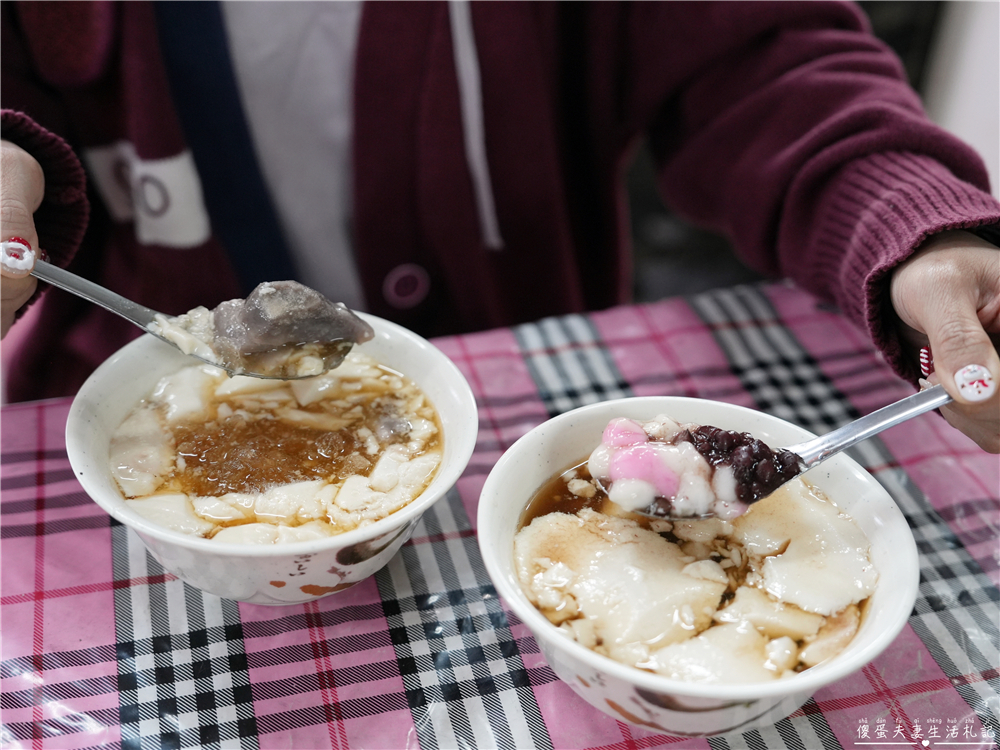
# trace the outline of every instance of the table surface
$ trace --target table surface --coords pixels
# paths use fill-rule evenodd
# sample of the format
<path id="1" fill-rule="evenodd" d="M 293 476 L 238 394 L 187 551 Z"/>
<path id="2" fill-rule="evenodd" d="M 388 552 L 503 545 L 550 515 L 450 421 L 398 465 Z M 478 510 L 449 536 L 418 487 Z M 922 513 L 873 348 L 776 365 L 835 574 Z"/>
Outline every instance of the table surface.
<path id="1" fill-rule="evenodd" d="M 505 609 L 482 565 L 474 524 L 479 491 L 494 462 L 518 437 L 547 418 L 585 403 L 634 395 L 679 395 L 721 400 L 757 408 L 821 433 L 912 392 L 912 387 L 896 379 L 859 331 L 811 297 L 783 283 L 742 287 L 434 341 L 462 369 L 477 397 L 481 426 L 474 457 L 454 490 L 426 513 L 409 541 L 380 573 L 353 588 L 313 603 L 277 608 L 240 604 L 196 591 L 160 568 L 135 536 L 89 501 L 70 471 L 63 438 L 68 399 L 6 406 L 2 411 L 2 539 L 0 748 L 197 747 L 326 748 L 712 748 L 995 747 L 1000 715 L 1000 595 L 1000 465 L 931 413 L 852 448 L 852 455 L 884 485 L 908 518 L 920 553 L 920 589 L 909 623 L 887 651 L 864 669 L 817 693 L 804 707 L 772 727 L 706 739 L 669 738 L 613 720 L 591 708 L 555 677 L 526 628 Z"/>

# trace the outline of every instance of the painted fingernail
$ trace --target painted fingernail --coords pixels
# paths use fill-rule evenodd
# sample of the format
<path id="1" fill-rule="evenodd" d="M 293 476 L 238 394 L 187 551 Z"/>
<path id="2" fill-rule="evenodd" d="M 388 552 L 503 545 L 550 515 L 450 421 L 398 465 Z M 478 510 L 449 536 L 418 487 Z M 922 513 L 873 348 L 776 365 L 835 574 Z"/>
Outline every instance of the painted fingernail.
<path id="1" fill-rule="evenodd" d="M 959 391 L 968 401 L 977 402 L 988 400 L 996 390 L 996 383 L 991 373 L 986 367 L 979 365 L 967 365 L 956 372 L 954 378 Z"/>
<path id="2" fill-rule="evenodd" d="M 921 348 L 919 355 L 921 372 L 924 377 L 929 376 L 934 370 L 933 356 L 930 347 L 926 346 Z"/>
<path id="3" fill-rule="evenodd" d="M 917 379 L 921 391 L 925 390 L 933 385 L 929 381 L 923 378 Z"/>
<path id="4" fill-rule="evenodd" d="M 20 237 L 13 237 L 6 241 L 0 242 L 0 264 L 7 270 L 18 275 L 25 275 L 30 271 L 34 263 L 35 255 L 29 243 Z"/>

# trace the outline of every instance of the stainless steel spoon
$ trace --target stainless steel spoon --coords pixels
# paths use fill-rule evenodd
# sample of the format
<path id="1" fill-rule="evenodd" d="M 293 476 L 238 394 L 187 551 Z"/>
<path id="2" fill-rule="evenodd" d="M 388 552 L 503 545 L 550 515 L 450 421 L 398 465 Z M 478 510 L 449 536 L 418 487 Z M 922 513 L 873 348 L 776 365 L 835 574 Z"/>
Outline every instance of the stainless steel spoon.
<path id="1" fill-rule="evenodd" d="M 152 326 L 159 314 L 166 318 L 171 317 L 139 304 L 84 278 L 41 260 L 36 260 L 30 275 L 100 306 L 120 316 L 143 330 L 176 348 L 181 349 L 176 343 L 164 337 Z M 184 352 L 188 355 L 226 371 L 231 375 L 240 375 L 268 379 L 280 379 L 285 380 L 298 378 L 251 371 L 244 368 L 229 367 L 217 361 L 189 352 Z M 351 347 L 346 345 L 339 360 L 327 361 L 327 369 L 331 369 L 341 363 Z"/>
<path id="2" fill-rule="evenodd" d="M 887 429 L 912 418 L 945 405 L 953 401 L 942 385 L 935 385 L 884 407 L 821 436 L 774 451 L 777 455 L 786 450 L 797 459 L 797 471 L 769 489 L 768 495 L 786 482 L 846 449 Z M 713 517 L 710 515 L 677 517 L 669 515 L 659 515 L 636 509 L 635 513 L 652 518 L 670 520 L 694 520 Z M 599 486 L 606 492 L 608 488 L 604 486 L 595 478 Z"/>
<path id="3" fill-rule="evenodd" d="M 810 469 L 830 457 L 889 428 L 922 414 L 950 403 L 952 399 L 941 385 L 935 385 L 884 407 L 821 436 L 784 448 L 799 458 L 800 473 Z"/>

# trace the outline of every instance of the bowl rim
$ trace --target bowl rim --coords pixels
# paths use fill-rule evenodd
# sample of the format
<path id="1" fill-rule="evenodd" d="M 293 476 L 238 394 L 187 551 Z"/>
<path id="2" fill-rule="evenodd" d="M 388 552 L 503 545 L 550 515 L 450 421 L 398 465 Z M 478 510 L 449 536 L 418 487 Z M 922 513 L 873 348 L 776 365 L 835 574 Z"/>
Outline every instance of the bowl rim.
<path id="1" fill-rule="evenodd" d="M 787 678 L 764 683 L 709 683 L 689 682 L 638 669 L 593 651 L 566 636 L 532 605 L 514 578 L 514 572 L 504 573 L 492 548 L 482 543 L 484 527 L 488 537 L 493 535 L 487 505 L 482 499 L 493 493 L 508 465 L 517 463 L 524 448 L 535 439 L 540 430 L 558 428 L 561 424 L 595 411 L 613 410 L 621 402 L 658 404 L 665 408 L 655 413 L 669 413 L 669 404 L 703 403 L 710 400 L 680 396 L 632 396 L 589 404 L 570 410 L 539 424 L 512 444 L 494 465 L 483 486 L 477 511 L 477 538 L 485 566 L 501 598 L 537 639 L 542 639 L 558 650 L 563 650 L 595 671 L 606 673 L 624 682 L 646 690 L 693 698 L 726 701 L 742 701 L 784 697 L 796 693 L 812 693 L 859 670 L 878 656 L 892 643 L 907 623 L 915 603 L 919 585 L 919 562 L 915 540 L 910 534 L 903 548 L 894 550 L 894 554 L 911 573 L 904 581 L 902 575 L 892 581 L 894 588 L 904 588 L 901 601 L 906 604 L 890 617 L 888 625 L 880 630 L 867 645 L 844 659 L 834 658 Z M 844 453 L 828 459 L 826 463 L 837 462 L 870 485 L 898 510 L 896 503 L 882 485 L 856 462 Z M 779 424 L 799 433 L 803 440 L 816 436 L 811 432 L 771 414 L 728 402 L 710 401 Z"/>
<path id="2" fill-rule="evenodd" d="M 458 367 L 444 352 L 422 336 L 391 321 L 358 311 L 357 315 L 374 326 L 377 332 L 404 339 L 429 353 L 454 381 L 450 388 L 469 419 L 460 419 L 465 428 L 452 437 L 446 435 L 444 439 L 455 441 L 457 451 L 448 467 L 441 466 L 432 481 L 419 496 L 405 506 L 367 526 L 320 539 L 268 545 L 255 545 L 230 542 L 218 542 L 172 530 L 154 523 L 129 508 L 123 496 L 119 496 L 120 503 L 112 505 L 86 472 L 81 472 L 74 458 L 79 459 L 78 442 L 72 433 L 87 422 L 83 418 L 89 392 L 127 357 L 137 350 L 159 346 L 184 356 L 172 346 L 149 334 L 145 334 L 122 347 L 104 361 L 87 379 L 74 397 L 67 415 L 65 438 L 68 458 L 76 479 L 89 497 L 107 513 L 121 523 L 161 542 L 222 557 L 273 557 L 308 554 L 346 547 L 388 535 L 415 520 L 453 487 L 467 467 L 476 446 L 478 435 L 478 408 L 470 385 Z"/>

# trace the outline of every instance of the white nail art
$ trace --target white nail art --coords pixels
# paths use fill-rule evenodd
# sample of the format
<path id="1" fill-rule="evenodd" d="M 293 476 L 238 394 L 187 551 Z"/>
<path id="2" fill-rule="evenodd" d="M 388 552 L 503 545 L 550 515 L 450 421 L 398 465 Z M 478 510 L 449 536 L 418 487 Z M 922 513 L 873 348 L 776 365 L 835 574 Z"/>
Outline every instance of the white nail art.
<path id="1" fill-rule="evenodd" d="M 957 371 L 954 376 L 955 382 L 961 394 L 969 401 L 976 402 L 988 400 L 993 394 L 996 388 L 995 380 L 990 372 L 986 367 L 979 365 L 968 365 Z"/>
<path id="2" fill-rule="evenodd" d="M 5 241 L 0 244 L 0 263 L 5 268 L 13 272 L 20 274 L 27 273 L 33 267 L 35 255 L 31 248 L 21 242 L 13 241 Z"/>

